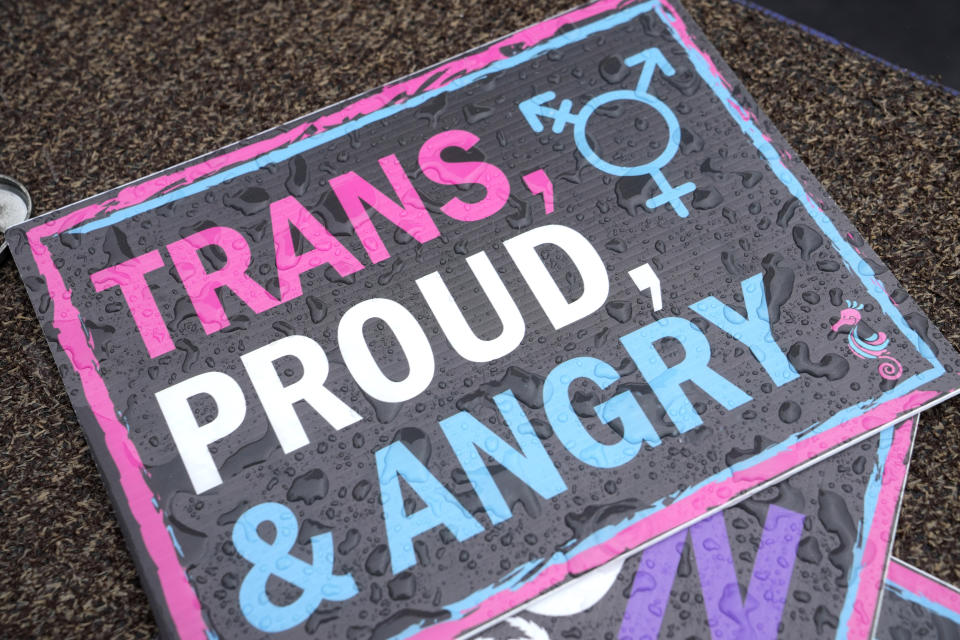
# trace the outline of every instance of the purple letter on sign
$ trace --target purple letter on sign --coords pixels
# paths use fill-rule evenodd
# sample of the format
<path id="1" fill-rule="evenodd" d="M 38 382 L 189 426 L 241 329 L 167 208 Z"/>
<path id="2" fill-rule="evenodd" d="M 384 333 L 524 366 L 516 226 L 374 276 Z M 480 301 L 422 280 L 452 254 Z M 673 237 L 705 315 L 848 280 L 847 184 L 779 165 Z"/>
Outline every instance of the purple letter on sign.
<path id="1" fill-rule="evenodd" d="M 791 577 L 804 516 L 778 506 L 770 505 L 745 600 L 741 596 L 734 562 L 722 514 L 718 513 L 690 527 L 700 581 L 713 640 L 725 640 L 737 638 L 772 639 L 776 636 Z M 682 531 L 655 545 L 644 552 L 636 575 L 619 634 L 620 640 L 652 640 L 658 636 L 679 562 L 686 540 L 686 531 Z"/>
<path id="2" fill-rule="evenodd" d="M 624 615 L 619 634 L 620 640 L 655 640 L 659 634 L 660 627 L 670 598 L 670 590 L 676 574 L 683 549 L 686 544 L 687 530 L 682 530 L 644 551 L 634 579 L 629 600 Z M 714 518 L 723 516 L 719 513 Z"/>

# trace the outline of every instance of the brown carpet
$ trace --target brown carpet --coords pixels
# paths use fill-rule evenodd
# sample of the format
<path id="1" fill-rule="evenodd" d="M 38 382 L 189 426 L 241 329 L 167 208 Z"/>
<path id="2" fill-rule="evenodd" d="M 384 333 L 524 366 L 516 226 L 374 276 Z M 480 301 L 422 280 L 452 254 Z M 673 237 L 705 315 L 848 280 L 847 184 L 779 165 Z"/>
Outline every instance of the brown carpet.
<path id="1" fill-rule="evenodd" d="M 374 8 L 368 3 L 325 2 L 306 13 L 294 3 L 239 0 L 201 5 L 193 2 L 90 2 L 0 4 L 0 170 L 28 184 L 38 209 L 44 212 L 192 157 L 400 76 L 573 6 L 577 2 L 489 2 L 466 0 L 449 4 L 405 0 Z M 960 306 L 957 301 L 960 266 L 960 98 L 734 3 L 688 0 L 689 9 L 759 103 L 928 314 L 954 344 L 960 344 Z M 157 631 L 95 468 L 13 263 L 0 269 L 0 637 L 151 637 Z M 960 583 L 960 400 L 923 415 L 895 551 L 902 558 L 945 579 Z"/>

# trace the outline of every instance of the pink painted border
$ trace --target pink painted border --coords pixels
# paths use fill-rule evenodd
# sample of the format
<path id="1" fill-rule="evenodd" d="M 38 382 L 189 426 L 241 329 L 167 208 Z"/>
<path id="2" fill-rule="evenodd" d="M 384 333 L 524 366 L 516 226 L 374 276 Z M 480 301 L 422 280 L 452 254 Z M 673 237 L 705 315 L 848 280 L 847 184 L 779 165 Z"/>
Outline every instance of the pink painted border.
<path id="1" fill-rule="evenodd" d="M 157 574 L 170 616 L 181 637 L 204 638 L 207 627 L 202 615 L 200 603 L 184 571 L 160 510 L 154 504 L 154 495 L 146 480 L 147 472 L 135 447 L 128 436 L 126 427 L 120 420 L 105 383 L 99 372 L 99 364 L 84 330 L 79 311 L 71 304 L 72 291 L 68 289 L 43 241 L 44 237 L 60 231 L 68 223 L 89 218 L 81 211 L 30 229 L 27 233 L 28 242 L 41 275 L 45 278 L 53 309 L 53 327 L 59 331 L 57 339 L 79 376 L 84 395 L 101 429 L 107 449 L 116 466 L 122 491 L 139 530 L 139 535 L 157 570 Z"/>
<path id="2" fill-rule="evenodd" d="M 935 603 L 960 614 L 960 590 L 943 582 L 896 558 L 892 558 L 887 573 L 887 581 L 912 593 L 920 595 Z"/>
<path id="3" fill-rule="evenodd" d="M 40 274 L 45 278 L 52 305 L 53 325 L 59 332 L 58 341 L 80 378 L 82 390 L 103 434 L 105 445 L 118 470 L 121 488 L 138 527 L 130 535 L 139 534 L 155 566 L 167 609 L 180 638 L 205 638 L 207 629 L 198 599 L 186 575 L 146 478 L 147 472 L 113 404 L 78 312 L 71 299 L 72 293 L 56 268 L 43 239 L 63 232 L 101 214 L 138 204 L 171 188 L 184 186 L 236 164 L 262 156 L 269 151 L 404 100 L 405 96 L 444 86 L 459 77 L 507 57 L 500 49 L 514 45 L 526 48 L 553 36 L 563 25 L 582 21 L 632 2 L 601 0 L 596 3 L 531 26 L 470 55 L 440 65 L 391 84 L 336 111 L 299 124 L 284 133 L 233 150 L 173 172 L 122 188 L 109 202 L 92 204 L 47 220 L 27 231 L 28 243 Z M 904 414 L 920 408 L 939 393 L 917 391 L 879 406 L 822 434 L 797 443 L 786 451 L 747 470 L 734 472 L 728 480 L 714 483 L 619 533 L 610 541 L 576 555 L 563 564 L 550 567 L 522 588 L 494 595 L 460 619 L 436 625 L 417 634 L 417 638 L 445 638 L 481 624 L 554 587 L 571 574 L 579 574 L 728 503 L 737 496 Z M 676 17 L 674 9 L 664 0 L 661 4 Z"/>
<path id="4" fill-rule="evenodd" d="M 888 452 L 882 473 L 880 494 L 874 507 L 874 518 L 863 549 L 856 597 L 852 614 L 847 625 L 846 638 L 868 640 L 872 637 L 878 614 L 881 596 L 893 541 L 903 492 L 906 482 L 913 441 L 918 418 L 914 417 L 911 421 L 902 424 L 895 428 L 892 443 Z"/>

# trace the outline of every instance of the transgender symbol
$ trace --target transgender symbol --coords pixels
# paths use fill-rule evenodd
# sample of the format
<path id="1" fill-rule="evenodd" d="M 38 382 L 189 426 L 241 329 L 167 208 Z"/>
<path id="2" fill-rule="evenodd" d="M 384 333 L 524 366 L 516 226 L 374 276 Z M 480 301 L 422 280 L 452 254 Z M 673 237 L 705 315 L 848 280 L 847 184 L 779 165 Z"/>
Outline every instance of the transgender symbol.
<path id="1" fill-rule="evenodd" d="M 316 535 L 311 538 L 313 561 L 311 565 L 289 554 L 296 540 L 299 527 L 295 514 L 287 507 L 272 501 L 254 506 L 245 512 L 237 521 L 233 529 L 232 540 L 237 552 L 254 565 L 241 583 L 239 594 L 240 608 L 250 623 L 260 631 L 273 633 L 287 630 L 301 623 L 311 615 L 323 600 L 344 601 L 356 595 L 358 590 L 351 575 L 333 576 L 333 540 L 329 532 Z M 302 594 L 288 605 L 277 605 L 270 601 L 266 591 L 267 581 L 272 574 L 302 589 Z M 265 522 L 271 523 L 276 531 L 273 543 L 266 542 L 258 533 L 258 527 Z"/>
<path id="2" fill-rule="evenodd" d="M 594 166 L 607 173 L 619 176 L 649 175 L 662 192 L 658 195 L 647 200 L 646 206 L 651 209 L 669 203 L 680 217 L 688 217 L 688 210 L 680 198 L 696 189 L 692 182 L 686 182 L 678 186 L 671 186 L 661 170 L 674 156 L 678 150 L 681 136 L 678 120 L 668 106 L 649 92 L 649 86 L 657 66 L 668 77 L 676 72 L 658 48 L 651 48 L 625 59 L 626 66 L 642 65 L 639 80 L 635 90 L 615 90 L 595 96 L 576 114 L 571 112 L 573 102 L 564 98 L 557 109 L 545 105 L 556 98 L 556 94 L 550 90 L 519 103 L 519 108 L 533 130 L 538 133 L 545 130 L 541 118 L 553 119 L 552 133 L 562 133 L 567 123 L 573 124 L 575 143 L 581 154 Z M 586 136 L 587 121 L 596 109 L 608 103 L 621 100 L 642 102 L 656 110 L 664 120 L 669 132 L 667 143 L 658 157 L 644 164 L 633 166 L 621 166 L 604 161 L 591 147 Z"/>

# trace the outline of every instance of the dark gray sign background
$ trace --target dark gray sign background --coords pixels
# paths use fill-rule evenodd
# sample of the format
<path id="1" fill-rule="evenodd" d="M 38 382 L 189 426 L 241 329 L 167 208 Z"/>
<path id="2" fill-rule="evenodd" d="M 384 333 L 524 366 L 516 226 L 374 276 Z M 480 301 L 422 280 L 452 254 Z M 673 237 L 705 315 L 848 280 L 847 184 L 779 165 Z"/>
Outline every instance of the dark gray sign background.
<path id="1" fill-rule="evenodd" d="M 45 240 L 92 337 L 104 380 L 150 475 L 149 481 L 183 551 L 183 562 L 211 626 L 222 638 L 256 635 L 239 614 L 236 587 L 251 565 L 229 543 L 233 523 L 246 508 L 267 500 L 289 505 L 302 525 L 296 556 L 310 558 L 309 536 L 332 530 L 337 550 L 335 573 L 352 572 L 361 595 L 321 609 L 284 638 L 317 632 L 332 637 L 390 637 L 417 623 L 447 618 L 446 606 L 496 582 L 513 568 L 551 554 L 759 453 L 855 404 L 870 401 L 895 385 L 877 375 L 877 361 L 854 358 L 843 335 L 829 331 L 848 299 L 864 302 L 863 320 L 889 336 L 906 378 L 932 367 L 881 310 L 735 123 L 656 14 L 650 13 L 379 121 L 348 136 L 100 230 Z M 278 293 L 267 204 L 292 194 L 367 265 L 365 254 L 328 185 L 328 179 L 352 170 L 392 195 L 376 160 L 395 152 L 443 235 L 423 247 L 378 215 L 371 216 L 392 257 L 344 279 L 323 268 L 303 274 L 304 296 L 257 316 L 230 293 L 222 295 L 231 327 L 205 336 L 165 251 L 166 267 L 147 276 L 178 349 L 150 360 L 118 289 L 96 294 L 89 275 L 213 225 L 229 226 L 243 233 L 253 252 L 252 278 Z M 677 71 L 672 78 L 656 73 L 650 89 L 678 116 L 683 132 L 680 150 L 664 171 L 672 184 L 691 179 L 698 190 L 685 198 L 691 217 L 682 220 L 668 207 L 646 210 L 651 187 L 638 178 L 618 179 L 594 169 L 575 149 L 571 132 L 534 134 L 516 104 L 548 89 L 580 106 L 599 92 L 636 86 L 639 69 L 614 69 L 618 59 L 658 46 Z M 582 412 L 626 389 L 633 391 L 664 441 L 617 470 L 585 468 L 552 435 L 539 397 L 544 376 L 559 362 L 581 354 L 599 358 L 615 365 L 624 377 L 604 393 L 582 380 L 570 390 Z M 465 408 L 509 441 L 490 397 L 505 388 L 514 390 L 570 490 L 547 502 L 497 467 L 493 472 L 515 516 L 492 528 L 436 422 Z M 422 396 L 398 406 L 370 402 L 353 382 L 336 353 L 336 322 L 351 305 L 378 295 L 401 302 L 416 315 L 430 337 L 437 364 L 434 382 Z M 365 420 L 337 433 L 307 407 L 297 407 L 312 445 L 284 456 L 240 364 L 239 355 L 293 333 L 308 335 L 328 350 L 334 392 L 363 415 Z M 662 317 L 675 315 L 696 321 L 711 342 L 711 367 L 754 398 L 729 413 L 691 384 L 684 388 L 707 424 L 680 437 L 624 352 L 617 338 Z M 417 538 L 418 566 L 396 577 L 390 572 L 373 452 L 401 438 L 482 523 L 487 531 L 460 544 L 439 528 Z M 502 241 L 542 224 L 567 224 L 589 238 L 609 269 L 611 288 L 606 308 L 558 332 L 551 327 L 502 246 Z M 211 449 L 226 483 L 198 497 L 194 494 L 155 401 L 156 392 L 204 371 L 225 371 L 242 385 L 248 401 L 247 419 L 239 430 Z M 413 280 L 438 269 L 481 337 L 497 336 L 500 325 L 462 260 L 483 249 L 494 263 L 528 323 L 524 343 L 508 356 L 483 366 L 465 362 L 448 347 Z M 467 129 L 480 139 L 472 153 L 501 168 L 511 180 L 511 200 L 502 212 L 476 223 L 455 222 L 438 211 L 451 198 L 480 199 L 484 191 L 432 184 L 417 169 L 416 155 L 424 139 L 446 129 Z M 711 294 L 735 308 L 741 306 L 740 281 L 760 272 L 768 276 L 768 297 L 780 311 L 772 334 L 803 375 L 778 389 L 748 350 L 686 307 Z M 587 130 L 602 155 L 635 164 L 657 153 L 667 131 L 651 109 L 631 103 L 594 115 Z M 902 290 L 801 164 L 789 165 L 844 236 L 848 233 L 913 326 L 950 371 L 957 369 L 957 355 Z M 22 233 L 36 220 L 8 234 L 20 269 L 44 325 L 82 424 L 95 435 L 95 423 L 51 327 L 50 304 Z M 390 332 L 370 324 L 365 333 L 386 371 L 401 375 L 406 368 Z M 625 273 L 650 262 L 663 282 L 664 310 L 653 313 L 648 293 L 639 293 Z M 548 216 L 520 179 L 540 167 L 553 179 L 557 210 Z M 547 251 L 550 270 L 571 298 L 583 289 L 565 255 Z M 132 525 L 111 470 L 103 467 L 129 536 Z M 269 586 L 278 602 L 296 598 L 298 590 L 277 580 Z M 615 442 L 617 435 L 594 418 L 589 430 L 600 440 Z M 952 375 L 923 385 L 944 395 L 955 387 Z M 742 105 L 757 108 L 739 84 L 732 91 Z M 203 251 L 210 270 L 223 263 L 216 251 Z M 664 348 L 668 365 L 679 360 L 683 350 Z M 149 559 L 135 550 L 149 586 Z M 301 373 L 292 363 L 283 372 L 293 382 Z M 787 145 L 761 118 L 780 150 Z M 103 446 L 90 436 L 96 456 L 106 458 Z M 850 371 L 835 378 L 840 359 Z M 410 509 L 424 506 L 410 493 Z"/>

